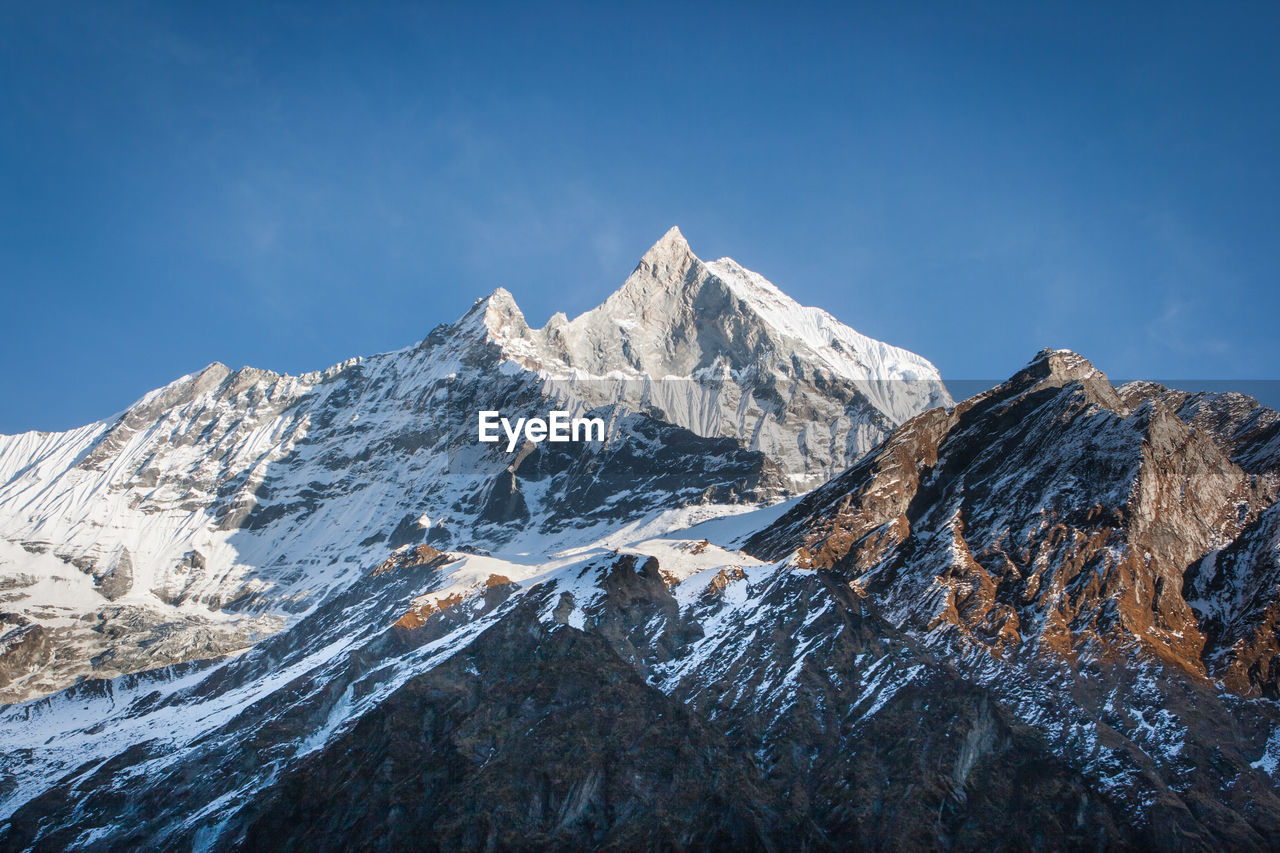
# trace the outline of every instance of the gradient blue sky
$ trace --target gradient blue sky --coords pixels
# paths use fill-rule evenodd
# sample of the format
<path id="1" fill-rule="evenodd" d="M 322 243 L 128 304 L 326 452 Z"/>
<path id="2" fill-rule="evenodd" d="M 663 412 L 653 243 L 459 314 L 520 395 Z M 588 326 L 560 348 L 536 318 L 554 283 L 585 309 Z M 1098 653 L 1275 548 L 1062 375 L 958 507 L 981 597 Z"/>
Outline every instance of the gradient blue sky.
<path id="1" fill-rule="evenodd" d="M 862 332 L 923 353 L 951 378 L 1004 378 L 1044 346 L 1077 348 L 1114 376 L 1276 379 L 1280 184 L 1280 6 L 1269 4 L 884 4 L 883 8 L 794 4 L 468 4 L 465 9 L 392 3 L 372 11 L 313 3 L 52 4 L 0 3 L 0 432 L 66 428 L 112 414 L 148 390 L 214 360 L 296 372 L 411 343 L 503 284 L 537 325 L 558 309 L 573 315 L 602 301 L 669 225 L 678 224 L 704 259 L 730 255 L 807 304 L 820 305 Z"/>

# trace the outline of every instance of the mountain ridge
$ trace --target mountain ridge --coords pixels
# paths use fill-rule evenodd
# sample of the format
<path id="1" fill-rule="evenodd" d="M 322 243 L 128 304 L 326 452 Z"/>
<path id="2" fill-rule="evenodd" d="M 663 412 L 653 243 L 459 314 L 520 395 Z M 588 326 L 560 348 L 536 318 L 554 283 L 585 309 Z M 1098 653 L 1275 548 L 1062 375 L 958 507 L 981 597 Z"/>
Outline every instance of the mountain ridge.
<path id="1" fill-rule="evenodd" d="M 1003 844 L 1134 849 L 1270 849 L 1280 827 L 1280 712 L 1249 673 L 1267 673 L 1268 592 L 1275 515 L 1268 471 L 1246 472 L 1226 455 L 1252 460 L 1268 435 L 1236 427 L 1269 420 L 1259 410 L 1193 429 L 1156 387 L 1118 392 L 1083 356 L 1045 350 L 1003 385 L 954 406 L 920 413 L 828 485 L 782 504 L 700 523 L 696 514 L 622 529 L 545 561 L 409 545 L 241 656 L 90 684 L 0 711 L 1 833 L 11 847 L 116 844 L 221 850 L 257 842 L 336 849 L 370 837 L 389 849 L 410 839 L 436 839 L 440 845 L 660 843 L 764 849 L 801 842 L 815 850 L 875 845 L 986 850 Z M 1186 558 L 1204 562 L 1182 588 L 1168 571 Z M 1237 612 L 1244 620 L 1212 627 L 1210 616 Z M 684 755 L 694 775 L 664 763 Z M 1236 612 L 1237 589 L 1250 599 Z"/>
<path id="2" fill-rule="evenodd" d="M 69 433 L 0 440 L 0 677 L 0 727 L 0 845 L 7 849 L 86 848 L 230 849 L 259 844 L 315 849 L 481 846 L 995 849 L 1273 849 L 1280 834 L 1280 515 L 1280 415 L 1241 395 L 1186 394 L 1146 382 L 1115 387 L 1085 356 L 1044 349 L 1000 385 L 955 404 L 914 358 L 899 358 L 726 260 L 704 263 L 670 231 L 602 307 L 531 330 L 511 294 L 501 288 L 414 346 L 298 377 L 214 365 L 150 393 L 122 416 Z M 606 421 L 605 440 L 569 445 L 527 441 L 510 454 L 475 441 L 479 408 L 524 414 L 560 408 Z"/>
<path id="3" fill-rule="evenodd" d="M 740 302 L 726 307 L 747 317 L 701 316 L 681 301 L 658 307 L 674 314 L 657 335 L 679 326 L 686 377 L 638 373 L 623 354 L 632 341 L 661 361 L 648 330 L 612 309 L 531 331 L 511 293 L 499 287 L 453 323 L 439 325 L 417 344 L 295 376 L 214 363 L 146 394 L 122 413 L 71 432 L 0 437 L 0 581 L 12 584 L 8 606 L 30 636 L 43 636 L 38 666 L 27 662 L 0 675 L 0 698 L 24 698 L 88 675 L 104 676 L 234 650 L 290 621 L 354 579 L 370 549 L 421 543 L 515 550 L 571 544 L 620 513 L 652 514 L 698 504 L 727 507 L 785 497 L 862 452 L 907 413 L 948 398 L 940 380 L 872 382 L 775 335 Z M 604 443 L 578 446 L 527 445 L 511 455 L 476 443 L 476 413 L 496 407 L 534 416 L 555 408 L 602 417 L 610 424 Z M 669 232 L 644 257 L 622 287 L 725 292 L 726 286 L 697 259 L 678 232 Z M 594 340 L 619 369 L 596 377 L 568 364 L 591 347 Z M 725 330 L 740 322 L 771 347 L 766 361 Z M 735 360 L 752 368 L 731 376 L 700 368 Z M 818 415 L 833 425 L 823 437 L 806 425 Z"/>

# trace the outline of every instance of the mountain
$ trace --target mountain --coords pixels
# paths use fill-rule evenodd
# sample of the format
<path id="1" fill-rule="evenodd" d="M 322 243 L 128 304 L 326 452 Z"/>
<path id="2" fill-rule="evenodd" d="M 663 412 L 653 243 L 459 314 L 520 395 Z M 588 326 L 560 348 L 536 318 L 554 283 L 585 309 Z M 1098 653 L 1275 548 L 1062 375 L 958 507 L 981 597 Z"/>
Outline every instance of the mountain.
<path id="1" fill-rule="evenodd" d="M 1195 428 L 1179 415 L 1232 408 L 1256 424 L 1272 416 L 1239 398 L 1185 400 L 1155 385 L 1114 386 L 1084 358 L 1066 351 L 1044 351 L 1006 383 L 953 407 L 919 413 L 829 484 L 787 502 L 686 526 L 619 519 L 605 538 L 553 555 L 482 554 L 421 544 L 401 548 L 246 653 L 80 685 L 5 709 L 0 732 L 5 847 L 213 849 L 644 847 L 999 849 L 1273 849 L 1280 832 L 1280 711 L 1272 697 L 1277 606 L 1274 467 L 1247 470 L 1232 460 L 1262 460 L 1269 434 L 1216 417 Z"/>
<path id="2" fill-rule="evenodd" d="M 1044 734 L 1054 752 L 1090 776 L 1090 783 L 1133 809 L 1148 845 L 1271 849 L 1280 823 L 1276 757 L 1280 755 L 1280 711 L 1273 701 L 1247 699 L 1276 696 L 1280 601 L 1275 502 L 1279 467 L 1270 451 L 1276 414 L 1241 395 L 1187 395 L 1144 382 L 1115 389 L 1091 363 L 1070 351 L 1045 351 L 1009 381 L 950 410 L 937 409 L 915 418 L 843 475 L 802 499 L 775 523 L 749 537 L 744 550 L 762 559 L 791 558 L 797 567 L 836 576 L 861 599 Z"/>
<path id="3" fill-rule="evenodd" d="M 118 419 L 61 437 L 17 436 L 5 462 L 21 572 L 2 652 L 12 686 L 45 694 L 0 708 L 0 837 L 3 849 L 848 849 L 1276 849 L 1280 831 L 1280 550 L 1278 414 L 1241 395 L 1188 394 L 1145 382 L 1116 387 L 1085 357 L 1046 349 L 1004 383 L 956 405 L 911 358 L 861 341 L 723 261 L 704 265 L 669 233 L 600 309 L 532 330 L 503 291 L 409 350 L 270 385 L 219 369 L 164 388 Z M 77 678 L 69 637 L 97 626 L 104 654 L 143 656 L 163 643 L 108 611 L 193 614 L 249 632 L 238 655 L 212 650 Z M 539 413 L 551 404 L 608 419 L 605 441 L 526 445 L 512 453 L 476 442 L 476 409 Z M 145 548 L 75 552 L 67 544 L 122 529 L 133 519 L 154 539 L 187 535 L 177 519 L 198 518 L 219 544 L 180 553 L 186 570 L 157 576 Z M 894 422 L 902 420 L 818 487 L 804 490 L 859 431 L 827 420 Z M 59 627 L 34 598 L 65 588 L 99 597 L 79 604 L 90 627 Z M 906 396 L 920 405 L 913 415 L 878 404 L 876 393 Z M 229 551 L 244 574 L 225 575 Z"/>
<path id="4" fill-rule="evenodd" d="M 451 325 L 440 325 L 416 346 L 295 377 L 216 364 L 152 392 L 116 417 L 67 432 L 0 437 L 0 626 L 0 701 L 43 695 L 86 677 L 107 677 L 241 650 L 297 620 L 399 546 L 417 545 L 544 554 L 671 511 L 707 515 L 785 498 L 841 469 L 912 413 L 950 401 L 934 367 L 917 356 L 863 337 L 817 309 L 800 307 L 762 278 L 726 259 L 706 265 L 674 228 L 649 250 L 617 294 L 572 322 L 557 314 L 542 330 L 531 330 L 510 294 L 500 288 Z M 483 409 L 532 418 L 554 409 L 605 418 L 609 427 L 604 442 L 523 444 L 515 453 L 477 441 L 477 413 Z"/>
<path id="5" fill-rule="evenodd" d="M 825 481 L 882 439 L 892 427 L 924 409 L 951 403 L 932 364 L 910 352 L 864 337 L 820 309 L 801 307 L 762 277 L 727 258 L 704 264 L 692 252 L 678 229 L 672 228 L 643 258 L 624 286 L 597 308 L 571 321 L 557 313 L 542 330 L 529 330 L 513 304 L 504 300 L 499 343 L 511 359 L 571 386 L 590 398 L 610 402 L 619 398 L 702 435 L 749 437 L 749 447 L 779 462 L 797 488 L 810 488 Z"/>

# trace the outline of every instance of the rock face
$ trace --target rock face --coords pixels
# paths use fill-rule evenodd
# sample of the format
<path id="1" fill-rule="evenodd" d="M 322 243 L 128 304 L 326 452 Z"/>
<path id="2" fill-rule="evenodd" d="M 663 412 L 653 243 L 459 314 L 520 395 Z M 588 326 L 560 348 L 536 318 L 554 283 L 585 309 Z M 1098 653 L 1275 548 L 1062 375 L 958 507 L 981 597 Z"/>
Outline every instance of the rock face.
<path id="1" fill-rule="evenodd" d="M 0 659 L 0 688 L 43 668 L 52 657 L 48 632 L 40 625 L 19 615 L 7 614 L 0 616 Z"/>
<path id="2" fill-rule="evenodd" d="M 704 264 L 674 229 L 649 251 L 621 289 L 598 308 L 570 322 L 560 314 L 543 330 L 531 330 L 509 292 L 497 290 L 455 323 L 438 327 L 416 346 L 295 377 L 216 364 L 149 394 L 121 415 L 68 433 L 0 436 L 0 580 L 33 577 L 37 582 L 5 593 L 5 611 L 33 619 L 61 651 L 52 667 L 0 688 L 0 702 L 32 697 L 85 677 L 106 677 L 240 647 L 298 617 L 354 581 L 376 549 L 421 543 L 543 553 L 593 540 L 612 527 L 686 507 L 767 503 L 811 486 L 847 464 L 905 418 L 949 400 L 934 368 L 918 356 L 863 337 L 817 309 L 800 307 L 763 279 L 727 260 Z M 495 408 L 515 418 L 544 416 L 554 408 L 607 421 L 603 442 L 523 445 L 514 453 L 477 441 L 477 412 Z M 98 629 L 120 611 L 145 630 Z"/>
<path id="3" fill-rule="evenodd" d="M 1151 382 L 1133 382 L 1116 389 L 1129 405 L 1136 405 L 1148 399 L 1159 400 L 1189 425 L 1212 435 L 1216 443 L 1244 470 L 1256 474 L 1264 474 L 1274 483 L 1280 475 L 1280 413 L 1258 403 L 1255 399 L 1239 393 L 1191 393 L 1169 389 Z"/>
<path id="4" fill-rule="evenodd" d="M 1128 656 L 1131 645 L 1191 673 L 1203 674 L 1204 638 L 1182 593 L 1184 572 L 1191 563 L 1237 536 L 1276 496 L 1269 484 L 1237 467 L 1206 431 L 1193 429 L 1156 397 L 1131 410 L 1099 372 L 1076 354 L 1046 351 L 1009 382 L 948 411 L 936 410 L 908 423 L 884 446 L 842 476 L 805 499 L 776 527 L 758 534 L 747 546 L 774 557 L 798 548 L 800 566 L 845 572 L 853 585 L 895 607 L 896 622 L 905 617 L 926 631 L 945 627 L 1000 654 L 1033 641 L 1070 657 L 1109 650 Z"/>
<path id="5" fill-rule="evenodd" d="M 1186 399 L 1154 387 L 1115 390 L 1089 363 L 1072 353 L 1045 351 L 1008 383 L 946 411 L 931 411 L 903 425 L 882 447 L 747 541 L 746 551 L 770 560 L 794 553 L 797 566 L 835 575 L 887 619 L 948 659 L 1050 735 L 1054 751 L 1089 769 L 1107 790 L 1155 803 L 1152 812 L 1175 822 L 1178 832 L 1235 846 L 1269 846 L 1279 815 L 1274 777 L 1278 726 L 1275 704 L 1223 701 L 1221 689 L 1242 696 L 1275 696 L 1280 603 L 1273 468 L 1244 471 L 1231 458 L 1260 459 L 1249 443 L 1270 440 L 1216 417 L 1194 428 L 1175 412 L 1195 418 L 1240 400 Z M 1270 420 L 1256 410 L 1248 419 Z"/>
<path id="6" fill-rule="evenodd" d="M 245 847 L 278 849 L 279 838 L 295 850 L 370 848 L 392 851 L 427 846 L 439 849 L 582 847 L 653 848 L 673 843 L 696 848 L 760 848 L 779 834 L 779 798 L 767 788 L 748 756 L 730 750 L 723 734 L 677 701 L 652 687 L 598 635 L 546 628 L 529 607 L 513 612 L 450 662 L 413 679 L 331 746 L 312 756 L 276 786 L 246 815 Z"/>
<path id="7" fill-rule="evenodd" d="M 1221 679 L 1228 688 L 1243 695 L 1262 695 L 1274 700 L 1280 698 L 1280 505 L 1273 505 L 1228 546 L 1205 555 L 1190 567 L 1184 579 L 1183 591 L 1205 634 L 1205 662 L 1210 672 Z"/>

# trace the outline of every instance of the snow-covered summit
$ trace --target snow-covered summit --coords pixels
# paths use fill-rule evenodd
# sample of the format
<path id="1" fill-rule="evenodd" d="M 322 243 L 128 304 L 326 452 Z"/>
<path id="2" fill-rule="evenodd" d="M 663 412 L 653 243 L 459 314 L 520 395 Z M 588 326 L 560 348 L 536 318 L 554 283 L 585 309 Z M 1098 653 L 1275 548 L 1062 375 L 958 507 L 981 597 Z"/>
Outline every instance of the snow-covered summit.
<path id="1" fill-rule="evenodd" d="M 721 361 L 732 370 L 760 369 L 780 353 L 802 356 L 844 378 L 859 380 L 902 380 L 935 383 L 940 403 L 946 399 L 936 367 L 918 355 L 859 334 L 822 309 L 802 306 L 765 278 L 727 257 L 708 264 L 696 256 L 678 227 L 673 227 L 646 252 L 625 283 L 599 306 L 571 320 L 557 313 L 543 329 L 530 329 L 511 294 L 501 287 L 477 305 L 494 340 L 507 346 L 519 358 L 535 355 L 543 370 L 570 369 L 584 375 L 603 376 L 615 370 L 649 378 L 688 377 Z"/>
<path id="2" fill-rule="evenodd" d="M 697 257 L 678 228 L 672 228 L 646 252 L 628 279 L 600 305 L 571 320 L 558 313 L 541 329 L 530 328 L 511 294 L 501 288 L 471 309 L 471 325 L 482 319 L 489 341 L 499 346 L 505 358 L 597 402 L 622 398 L 637 407 L 656 406 L 668 419 L 701 435 L 746 437 L 752 446 L 780 460 L 801 488 L 815 485 L 843 468 L 880 440 L 888 429 L 923 410 L 952 402 L 934 365 L 918 355 L 862 335 L 819 308 L 802 306 L 760 275 L 727 258 L 708 263 Z M 798 409 L 807 412 L 804 421 L 793 417 Z"/>

